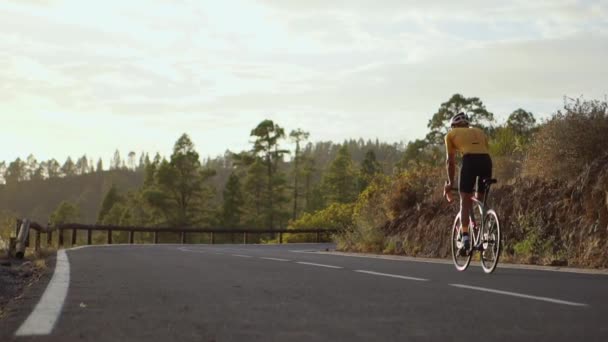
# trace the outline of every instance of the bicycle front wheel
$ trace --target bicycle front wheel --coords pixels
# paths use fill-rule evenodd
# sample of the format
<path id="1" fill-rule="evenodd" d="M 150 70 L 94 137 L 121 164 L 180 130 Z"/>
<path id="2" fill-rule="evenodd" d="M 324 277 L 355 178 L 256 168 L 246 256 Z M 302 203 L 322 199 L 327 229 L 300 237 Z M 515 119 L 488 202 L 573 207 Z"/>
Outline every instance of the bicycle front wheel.
<path id="1" fill-rule="evenodd" d="M 498 217 L 494 210 L 489 210 L 485 216 L 481 232 L 482 245 L 481 256 L 481 264 L 484 272 L 488 274 L 494 272 L 497 266 L 500 257 L 501 249 L 501 236 L 500 225 Z"/>
<path id="2" fill-rule="evenodd" d="M 462 236 L 460 220 L 460 213 L 455 218 L 453 226 L 451 230 L 451 246 L 453 262 L 455 267 L 458 271 L 465 271 L 471 263 L 472 253 L 467 253 L 464 255 L 461 254 L 462 249 L 464 248 L 462 240 Z"/>

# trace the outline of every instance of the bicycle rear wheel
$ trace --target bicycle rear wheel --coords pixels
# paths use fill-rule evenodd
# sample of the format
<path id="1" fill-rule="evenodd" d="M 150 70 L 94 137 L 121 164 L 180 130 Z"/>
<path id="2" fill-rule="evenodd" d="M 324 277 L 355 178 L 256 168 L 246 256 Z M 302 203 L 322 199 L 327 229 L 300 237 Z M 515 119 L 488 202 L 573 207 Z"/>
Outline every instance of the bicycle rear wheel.
<path id="1" fill-rule="evenodd" d="M 458 214 L 455 219 L 451 231 L 451 246 L 453 262 L 455 267 L 458 271 L 465 271 L 471 263 L 472 253 L 468 253 L 468 255 L 463 256 L 459 254 L 463 246 L 460 219 L 460 214 Z"/>
<path id="2" fill-rule="evenodd" d="M 481 232 L 482 245 L 483 249 L 481 252 L 481 264 L 485 273 L 492 273 L 496 268 L 499 261 L 501 250 L 501 236 L 500 225 L 498 217 L 494 210 L 489 210 L 485 216 Z"/>

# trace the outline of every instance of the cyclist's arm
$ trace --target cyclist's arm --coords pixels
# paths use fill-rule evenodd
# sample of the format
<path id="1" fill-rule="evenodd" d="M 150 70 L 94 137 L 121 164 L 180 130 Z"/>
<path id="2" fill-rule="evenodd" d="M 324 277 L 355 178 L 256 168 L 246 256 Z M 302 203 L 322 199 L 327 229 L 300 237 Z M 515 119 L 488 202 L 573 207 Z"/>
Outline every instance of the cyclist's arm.
<path id="1" fill-rule="evenodd" d="M 446 169 L 447 171 L 449 184 L 452 185 L 454 184 L 455 170 L 455 149 L 451 140 L 449 134 L 445 136 L 446 154 Z"/>

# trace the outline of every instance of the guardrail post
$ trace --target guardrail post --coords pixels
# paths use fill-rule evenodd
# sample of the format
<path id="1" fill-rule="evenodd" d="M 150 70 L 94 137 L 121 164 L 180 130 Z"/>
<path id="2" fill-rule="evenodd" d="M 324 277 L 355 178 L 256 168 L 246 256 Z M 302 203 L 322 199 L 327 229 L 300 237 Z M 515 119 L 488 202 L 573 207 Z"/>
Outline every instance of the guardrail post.
<path id="1" fill-rule="evenodd" d="M 111 245 L 112 243 L 112 230 L 107 230 L 107 244 Z"/>
<path id="2" fill-rule="evenodd" d="M 214 232 L 211 232 L 211 244 L 215 244 L 215 236 Z"/>
<path id="3" fill-rule="evenodd" d="M 49 229 L 48 225 L 47 227 L 47 248 L 51 247 L 52 243 L 53 232 L 50 230 Z"/>
<path id="4" fill-rule="evenodd" d="M 279 232 L 279 244 L 282 244 L 283 242 L 283 236 L 282 232 Z"/>
<path id="5" fill-rule="evenodd" d="M 320 231 L 317 231 L 316 234 L 316 242 L 319 243 L 320 241 Z"/>
<path id="6" fill-rule="evenodd" d="M 180 235 L 181 244 L 185 244 L 186 238 L 186 234 L 183 230 L 182 232 L 181 230 Z"/>
<path id="7" fill-rule="evenodd" d="M 18 259 L 22 259 L 25 255 L 25 250 L 27 245 L 26 241 L 28 241 L 29 237 L 30 221 L 27 219 L 23 220 L 17 236 L 16 241 L 15 255 Z"/>
<path id="8" fill-rule="evenodd" d="M 78 229 L 74 228 L 72 230 L 72 239 L 71 244 L 72 246 L 76 245 L 77 239 L 77 230 Z"/>
<path id="9" fill-rule="evenodd" d="M 130 244 L 134 244 L 134 231 L 129 231 L 129 242 Z"/>
<path id="10" fill-rule="evenodd" d="M 158 231 L 154 231 L 154 244 L 158 244 L 159 240 L 158 235 Z"/>
<path id="11" fill-rule="evenodd" d="M 58 228 L 58 249 L 62 247 L 63 247 L 64 243 L 64 230 L 62 228 Z"/>
<path id="12" fill-rule="evenodd" d="M 92 231 L 91 229 L 87 229 L 87 244 L 90 245 L 92 244 Z"/>
<path id="13" fill-rule="evenodd" d="M 41 241 L 41 233 L 39 229 L 36 229 L 35 242 L 35 251 L 37 255 L 40 253 Z"/>
<path id="14" fill-rule="evenodd" d="M 244 232 L 244 237 L 243 241 L 245 245 L 246 244 L 248 243 L 248 233 L 246 232 Z"/>

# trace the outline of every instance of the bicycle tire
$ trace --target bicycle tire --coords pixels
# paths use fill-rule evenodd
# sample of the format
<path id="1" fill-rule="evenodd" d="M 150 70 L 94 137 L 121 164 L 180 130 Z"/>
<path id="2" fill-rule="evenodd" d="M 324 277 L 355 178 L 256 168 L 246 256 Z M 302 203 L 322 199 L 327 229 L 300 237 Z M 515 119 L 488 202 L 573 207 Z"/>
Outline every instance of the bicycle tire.
<path id="1" fill-rule="evenodd" d="M 466 270 L 469 266 L 472 258 L 472 252 L 467 256 L 460 256 L 459 253 L 460 248 L 459 244 L 460 222 L 460 214 L 458 214 L 455 219 L 453 225 L 451 229 L 451 246 L 453 263 L 456 269 L 462 272 Z M 465 260 L 460 260 L 459 258 L 463 259 Z"/>
<path id="2" fill-rule="evenodd" d="M 484 221 L 481 230 L 481 234 L 483 246 L 483 250 L 480 251 L 480 257 L 481 265 L 485 273 L 489 274 L 495 271 L 499 261 L 502 247 L 502 237 L 500 229 L 500 224 L 498 216 L 494 210 L 488 210 L 484 218 Z M 492 259 L 489 259 L 486 252 L 491 251 L 493 256 Z"/>

